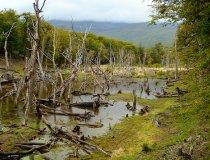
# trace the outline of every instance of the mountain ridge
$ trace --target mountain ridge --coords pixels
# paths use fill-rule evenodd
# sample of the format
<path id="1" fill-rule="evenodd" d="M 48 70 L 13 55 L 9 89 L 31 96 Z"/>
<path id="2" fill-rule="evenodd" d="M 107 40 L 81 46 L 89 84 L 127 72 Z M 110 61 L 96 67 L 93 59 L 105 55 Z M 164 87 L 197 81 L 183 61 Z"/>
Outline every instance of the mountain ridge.
<path id="1" fill-rule="evenodd" d="M 68 29 L 73 29 L 78 32 L 83 32 L 88 28 L 90 28 L 90 32 L 94 33 L 94 34 L 107 37 L 121 40 L 131 42 L 137 45 L 141 45 L 145 47 L 151 47 L 160 42 L 164 44 L 166 46 L 171 46 L 173 42 L 177 28 L 177 26 L 176 25 L 172 25 L 164 27 L 162 27 L 162 24 L 159 24 L 151 26 L 149 25 L 145 22 L 134 23 L 122 22 L 108 22 L 100 21 L 102 22 L 94 21 L 76 21 L 72 23 L 71 21 L 59 20 L 51 20 L 48 22 L 57 27 L 60 27 Z"/>

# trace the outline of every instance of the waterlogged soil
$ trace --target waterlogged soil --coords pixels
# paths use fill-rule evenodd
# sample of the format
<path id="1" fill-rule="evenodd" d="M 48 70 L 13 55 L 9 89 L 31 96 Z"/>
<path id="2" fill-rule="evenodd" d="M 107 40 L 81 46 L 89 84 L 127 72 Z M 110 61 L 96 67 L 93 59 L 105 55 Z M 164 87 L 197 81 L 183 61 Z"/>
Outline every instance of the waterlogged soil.
<path id="1" fill-rule="evenodd" d="M 72 108 L 60 106 L 61 108 L 73 113 L 84 113 L 89 112 L 94 116 L 89 120 L 85 121 L 79 121 L 75 120 L 71 117 L 58 115 L 51 115 L 45 116 L 50 123 L 67 131 L 72 131 L 76 125 L 80 126 L 81 135 L 83 135 L 86 137 L 93 138 L 104 135 L 108 132 L 110 128 L 114 127 L 114 125 L 120 122 L 123 118 L 127 116 L 131 116 L 134 114 L 138 114 L 142 106 L 137 105 L 137 110 L 134 112 L 128 109 L 125 105 L 129 102 L 109 100 L 108 99 L 109 105 L 103 106 L 97 109 L 82 108 L 70 107 Z M 155 79 L 127 79 L 119 78 L 114 81 L 116 82 L 110 84 L 110 88 L 109 93 L 112 95 L 120 93 L 133 93 L 134 90 L 137 97 L 149 99 L 157 98 L 153 95 L 160 93 L 161 94 L 166 84 L 165 80 Z M 13 103 L 13 99 L 9 99 L 4 102 L 0 103 L 0 131 L 8 130 L 7 126 L 13 124 L 20 124 L 23 120 L 23 114 L 24 116 L 23 108 L 23 104 L 16 105 Z M 44 156 L 55 160 L 58 159 L 67 159 L 72 152 L 73 152 L 74 148 L 69 147 L 69 145 L 65 143 L 60 143 L 48 153 L 44 154 Z M 73 103 L 82 102 L 89 102 L 93 101 L 93 97 L 90 95 L 85 95 L 81 96 L 73 96 Z M 33 141 L 38 142 L 47 142 L 51 138 L 51 134 L 46 134 L 33 140 Z M 84 124 L 102 125 L 100 127 L 96 128 L 91 127 Z M 100 93 L 102 92 L 100 88 L 96 88 L 94 93 Z M 82 151 L 79 150 L 80 154 L 83 155 Z M 132 106 L 132 101 L 128 103 Z M 29 157 L 26 157 L 22 159 L 29 159 Z M 102 98 L 106 101 L 106 97 Z M 30 118 L 35 119 L 35 116 Z"/>

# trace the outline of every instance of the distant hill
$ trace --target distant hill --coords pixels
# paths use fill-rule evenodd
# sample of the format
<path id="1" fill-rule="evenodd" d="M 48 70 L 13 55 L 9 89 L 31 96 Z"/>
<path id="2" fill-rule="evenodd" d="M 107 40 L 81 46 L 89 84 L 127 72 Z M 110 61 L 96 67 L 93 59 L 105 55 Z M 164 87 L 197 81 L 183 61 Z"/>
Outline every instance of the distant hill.
<path id="1" fill-rule="evenodd" d="M 154 45 L 156 43 L 160 42 L 167 46 L 173 45 L 172 44 L 174 38 L 177 27 L 178 26 L 168 26 L 164 27 L 163 28 L 161 24 L 158 24 L 154 26 L 150 26 L 146 23 L 126 23 L 106 22 L 84 21 L 79 21 L 73 22 L 72 26 L 72 22 L 68 21 L 56 20 L 50 20 L 49 22 L 55 26 L 60 27 L 71 29 L 73 25 L 74 30 L 79 32 L 83 32 L 88 28 L 91 26 L 91 30 L 90 31 L 98 35 L 100 35 L 108 37 L 122 40 L 132 42 L 137 45 L 141 44 L 145 47 L 150 47 Z"/>

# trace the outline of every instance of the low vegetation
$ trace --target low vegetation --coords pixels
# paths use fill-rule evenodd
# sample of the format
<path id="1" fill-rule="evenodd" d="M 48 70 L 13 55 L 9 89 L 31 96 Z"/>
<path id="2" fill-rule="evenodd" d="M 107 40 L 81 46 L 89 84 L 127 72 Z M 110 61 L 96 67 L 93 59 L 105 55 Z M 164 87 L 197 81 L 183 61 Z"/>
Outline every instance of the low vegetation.
<path id="1" fill-rule="evenodd" d="M 209 151 L 210 143 L 209 128 L 210 130 L 209 106 L 202 107 L 202 108 L 195 105 L 189 105 L 185 100 L 185 98 L 177 99 L 173 98 L 165 99 L 147 100 L 138 98 L 137 102 L 141 105 L 150 107 L 150 110 L 148 114 L 143 116 L 137 115 L 123 119 L 121 123 L 113 127 L 108 134 L 95 140 L 96 143 L 102 145 L 107 151 L 112 151 L 112 155 L 111 159 L 159 159 L 185 159 L 187 155 L 193 159 L 206 159 L 210 158 Z M 111 99 L 129 101 L 127 102 L 133 101 L 133 94 L 118 94 L 108 97 Z M 99 154 L 95 154 L 85 158 L 98 159 L 110 159 Z M 173 90 L 174 87 L 171 87 L 167 90 Z M 182 149 L 184 153 L 178 153 Z M 192 150 L 192 153 L 189 151 Z"/>

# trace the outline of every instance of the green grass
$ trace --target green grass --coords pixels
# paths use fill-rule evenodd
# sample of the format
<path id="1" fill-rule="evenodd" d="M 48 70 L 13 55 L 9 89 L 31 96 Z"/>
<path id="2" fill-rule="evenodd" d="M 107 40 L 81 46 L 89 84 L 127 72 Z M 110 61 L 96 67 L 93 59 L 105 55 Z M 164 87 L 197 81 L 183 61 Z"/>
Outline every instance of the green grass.
<path id="1" fill-rule="evenodd" d="M 162 141 L 163 136 L 167 136 L 167 132 L 158 127 L 153 124 L 153 120 L 156 114 L 160 113 L 171 106 L 174 102 L 175 103 L 173 99 L 152 100 L 138 99 L 138 103 L 142 105 L 149 105 L 151 110 L 149 114 L 144 116 L 140 116 L 138 115 L 123 119 L 121 123 L 116 125 L 108 134 L 93 141 L 100 146 L 101 146 L 107 150 L 112 151 L 112 155 L 111 159 L 136 159 L 141 151 L 144 144 L 146 144 L 152 148 L 156 145 L 157 142 Z M 111 96 L 110 99 L 129 101 L 132 101 L 133 98 L 131 94 L 116 94 L 118 95 Z M 91 159 L 110 159 L 100 154 L 96 153 L 97 154 L 91 155 Z"/>
<path id="2" fill-rule="evenodd" d="M 135 159 L 140 158 L 144 160 L 163 159 L 164 154 L 168 152 L 168 147 L 171 146 L 174 148 L 180 147 L 184 142 L 184 140 L 190 137 L 190 136 L 195 137 L 200 134 L 205 140 L 201 150 L 195 146 L 194 156 L 198 159 L 204 159 L 209 157 L 208 153 L 210 146 L 209 142 L 210 138 L 208 130 L 210 129 L 210 123 L 209 118 L 210 112 L 208 107 L 195 106 L 189 105 L 184 101 L 179 101 L 173 98 L 152 100 L 147 100 L 138 98 L 138 103 L 142 105 L 146 105 L 150 106 L 150 111 L 148 115 L 142 116 L 138 116 L 138 115 L 123 119 L 121 123 L 117 124 L 110 132 L 94 141 L 96 144 L 102 147 L 106 150 L 111 152 L 111 158 L 98 153 L 82 158 L 85 159 L 109 159 L 118 160 Z M 116 94 L 108 98 L 116 100 L 132 101 L 132 94 Z M 151 152 L 146 153 L 142 152 L 142 147 L 146 144 L 150 149 L 151 147 Z M 161 127 L 158 127 L 153 124 L 153 120 L 158 117 L 161 123 Z M 171 157 L 176 156 L 177 153 L 175 151 L 169 154 Z M 204 156 L 202 158 L 201 151 Z M 190 146 L 193 144 L 187 144 Z"/>

